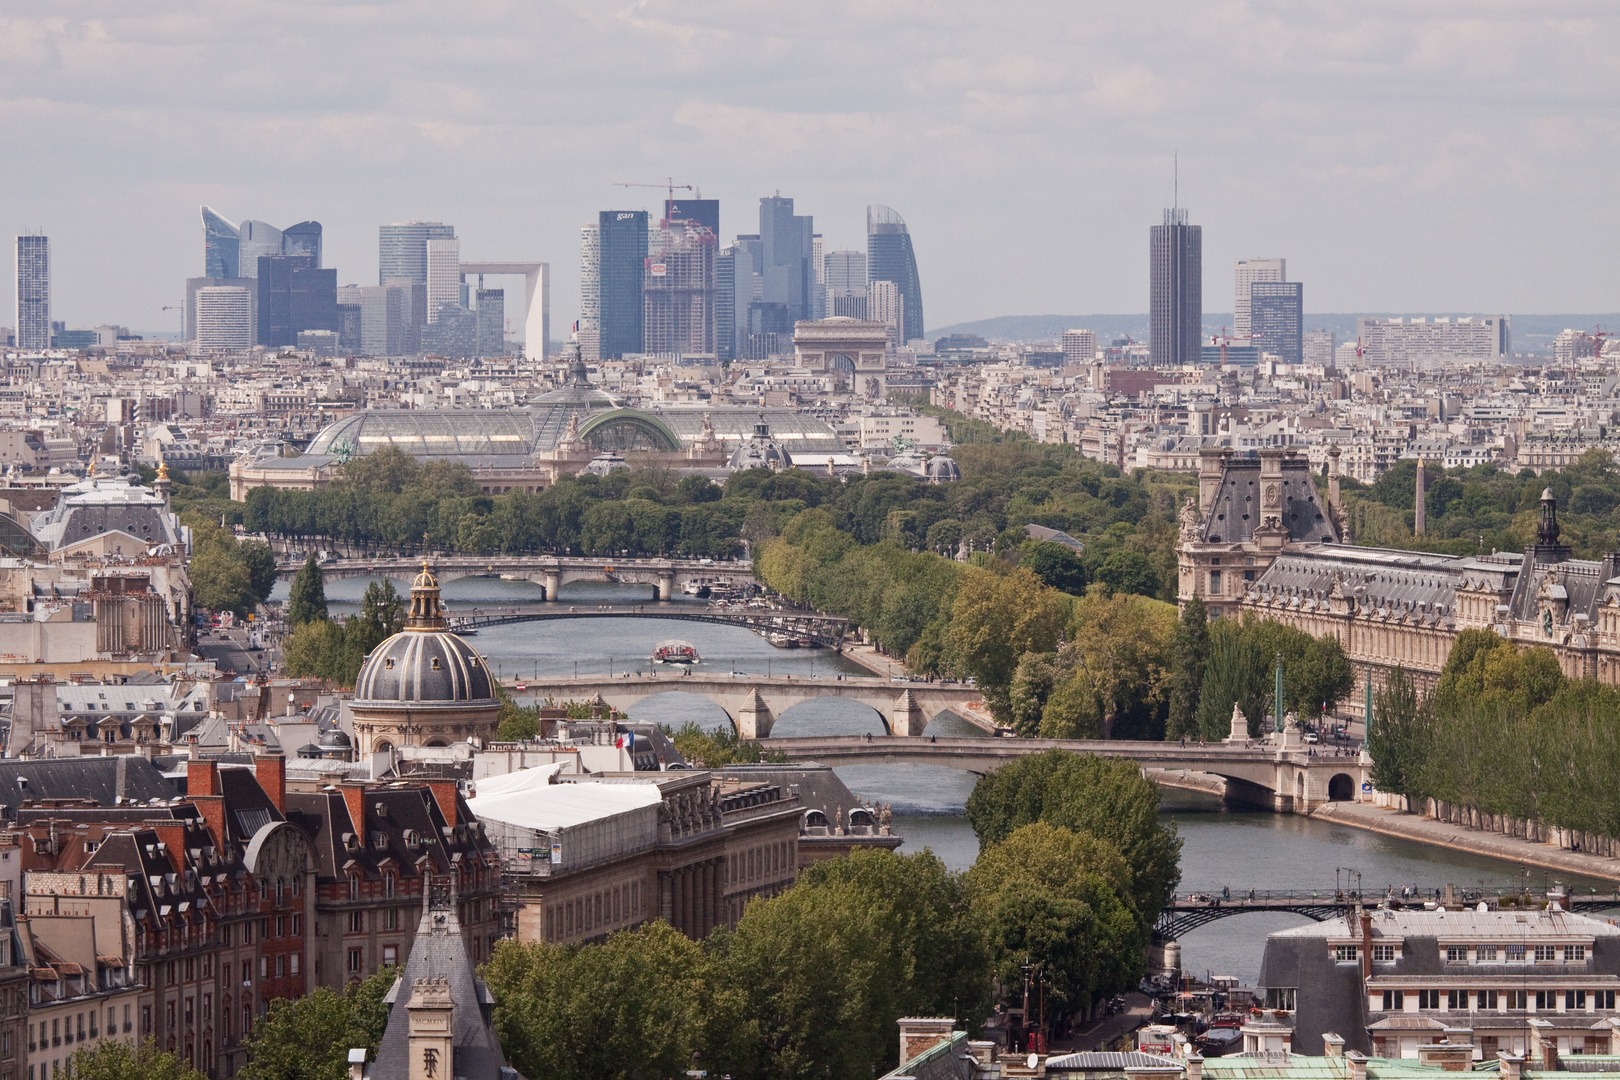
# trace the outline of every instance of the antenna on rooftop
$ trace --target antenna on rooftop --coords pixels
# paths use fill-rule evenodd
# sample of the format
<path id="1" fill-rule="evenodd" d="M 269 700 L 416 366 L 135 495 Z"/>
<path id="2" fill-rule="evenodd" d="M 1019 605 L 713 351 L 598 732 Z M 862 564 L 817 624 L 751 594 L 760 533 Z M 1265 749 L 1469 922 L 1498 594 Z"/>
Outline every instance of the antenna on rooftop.
<path id="1" fill-rule="evenodd" d="M 1173 151 L 1173 209 L 1179 209 L 1179 155 L 1178 151 Z"/>

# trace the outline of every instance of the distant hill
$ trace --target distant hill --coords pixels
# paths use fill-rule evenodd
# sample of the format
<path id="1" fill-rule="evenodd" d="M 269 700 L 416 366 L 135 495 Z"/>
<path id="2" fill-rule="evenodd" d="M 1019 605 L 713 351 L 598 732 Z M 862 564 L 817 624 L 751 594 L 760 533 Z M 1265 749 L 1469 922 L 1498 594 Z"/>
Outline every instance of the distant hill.
<path id="1" fill-rule="evenodd" d="M 931 329 L 927 336 L 930 341 L 951 334 L 975 334 L 994 342 L 1056 342 L 1067 329 L 1090 329 L 1097 333 L 1100 342 L 1126 335 L 1139 342 L 1148 340 L 1149 316 L 1144 314 L 1124 314 L 1000 316 Z M 1590 331 L 1596 326 L 1620 332 L 1620 313 L 1604 314 L 1525 314 L 1512 316 L 1513 347 L 1516 353 L 1549 352 L 1553 338 L 1566 327 Z M 1452 317 L 1467 317 L 1468 313 L 1423 313 L 1372 312 L 1306 314 L 1305 328 L 1333 330 L 1341 343 L 1354 338 L 1359 317 Z M 1232 325 L 1231 313 L 1204 312 L 1204 332 L 1215 333 Z"/>

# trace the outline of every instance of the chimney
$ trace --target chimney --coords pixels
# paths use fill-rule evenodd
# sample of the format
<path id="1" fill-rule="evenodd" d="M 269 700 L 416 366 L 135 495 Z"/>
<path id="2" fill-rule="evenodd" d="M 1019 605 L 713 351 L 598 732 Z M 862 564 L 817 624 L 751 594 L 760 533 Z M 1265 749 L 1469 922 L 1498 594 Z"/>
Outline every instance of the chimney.
<path id="1" fill-rule="evenodd" d="M 1199 511 L 1201 516 L 1206 518 L 1218 494 L 1228 452 L 1220 447 L 1202 447 L 1199 451 Z"/>
<path id="2" fill-rule="evenodd" d="M 183 872 L 185 859 L 185 826 L 179 821 L 153 821 L 146 826 L 151 828 L 159 842 L 165 845 L 168 858 L 177 873 Z"/>
<path id="3" fill-rule="evenodd" d="M 457 798 L 458 786 L 455 780 L 434 779 L 426 782 L 448 825 L 454 827 L 457 823 Z"/>
<path id="4" fill-rule="evenodd" d="M 367 787 L 364 783 L 347 782 L 343 784 L 340 789 L 347 807 L 354 833 L 364 842 L 366 830 L 366 820 L 364 803 Z"/>
<path id="5" fill-rule="evenodd" d="M 257 754 L 254 758 L 255 775 L 259 784 L 271 801 L 280 815 L 285 817 L 286 805 L 286 793 L 285 758 L 279 753 L 272 754 Z"/>
<path id="6" fill-rule="evenodd" d="M 1185 1074 L 1186 1080 L 1203 1080 L 1203 1070 L 1204 1058 L 1196 1053 L 1192 1053 L 1187 1057 Z"/>
<path id="7" fill-rule="evenodd" d="M 187 798 L 213 796 L 222 794 L 219 781 L 217 761 L 205 760 L 190 757 L 187 761 Z"/>
<path id="8" fill-rule="evenodd" d="M 1500 1080 L 1522 1080 L 1525 1057 L 1506 1051 L 1498 1051 L 1497 1056 L 1499 1061 L 1498 1070 Z"/>
<path id="9" fill-rule="evenodd" d="M 1425 503 L 1426 475 L 1424 462 L 1420 454 L 1417 463 L 1415 486 L 1415 502 L 1414 535 L 1421 536 L 1425 534 L 1426 528 L 1426 508 Z"/>
<path id="10" fill-rule="evenodd" d="M 1531 1050 L 1540 1061 L 1540 1070 L 1545 1071 L 1556 1071 L 1558 1067 L 1556 1036 L 1549 1021 L 1532 1018 L 1529 1022 L 1531 1029 Z"/>
<path id="11" fill-rule="evenodd" d="M 366 1060 L 368 1052 L 365 1047 L 351 1048 L 348 1052 L 348 1069 L 347 1076 L 348 1080 L 364 1080 Z"/>
<path id="12" fill-rule="evenodd" d="M 1364 981 L 1372 977 L 1372 949 L 1373 945 L 1371 932 L 1372 918 L 1371 914 L 1361 907 L 1358 900 L 1357 911 L 1359 917 L 1361 941 L 1361 946 L 1360 950 L 1362 971 Z"/>
<path id="13" fill-rule="evenodd" d="M 921 1054 L 950 1039 L 954 1030 L 954 1020 L 949 1018 L 902 1018 L 898 1021 L 900 1040 L 900 1058 L 899 1063 L 901 1067 Z"/>
<path id="14" fill-rule="evenodd" d="M 1324 1049 L 1324 1056 L 1328 1058 L 1340 1058 L 1344 1056 L 1345 1038 L 1335 1033 L 1324 1033 L 1322 1037 Z"/>
<path id="15" fill-rule="evenodd" d="M 1358 1051 L 1351 1050 L 1346 1052 L 1344 1056 L 1350 1066 L 1350 1080 L 1367 1080 L 1367 1057 Z"/>
<path id="16" fill-rule="evenodd" d="M 223 795 L 196 795 L 188 796 L 188 800 L 196 807 L 217 847 L 223 848 L 226 838 L 224 816 Z"/>

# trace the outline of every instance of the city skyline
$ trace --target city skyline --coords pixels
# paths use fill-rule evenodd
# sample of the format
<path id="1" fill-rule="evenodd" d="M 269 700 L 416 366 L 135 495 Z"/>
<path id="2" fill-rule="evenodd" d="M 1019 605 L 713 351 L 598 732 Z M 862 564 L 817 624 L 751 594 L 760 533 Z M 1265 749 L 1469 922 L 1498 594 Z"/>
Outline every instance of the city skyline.
<path id="1" fill-rule="evenodd" d="M 463 5 L 450 42 L 429 9 L 309 8 L 295 26 L 272 9 L 191 10 L 161 2 L 135 11 L 93 0 L 67 14 L 43 6 L 9 16 L 0 127 L 9 145 L 31 146 L 30 165 L 0 177 L 0 233 L 53 236 L 53 310 L 72 326 L 107 321 L 160 330 L 197 266 L 195 207 L 238 208 L 270 221 L 323 221 L 323 260 L 346 283 L 370 283 L 378 224 L 419 218 L 456 222 L 468 256 L 574 262 L 579 226 L 604 205 L 658 208 L 663 193 L 612 187 L 668 175 L 730 205 L 719 236 L 749 231 L 742 210 L 778 188 L 816 219 L 826 250 L 858 249 L 863 206 L 892 205 L 906 217 L 929 288 L 929 326 L 1031 311 L 1142 310 L 1148 263 L 1138 237 L 1171 200 L 1171 156 L 1180 153 L 1181 201 L 1206 228 L 1206 292 L 1225 292 L 1225 267 L 1252 253 L 1284 252 L 1320 310 L 1605 311 L 1615 306 L 1602 255 L 1620 235 L 1608 192 L 1620 71 L 1605 59 L 1620 33 L 1620 13 L 1583 2 L 1415 10 L 1395 4 L 1285 10 L 1241 3 L 1191 11 L 1162 4 L 1099 4 L 1079 20 L 1065 4 L 749 12 L 728 2 L 678 7 L 664 0 L 620 11 Z M 558 274 L 554 300 L 563 327 L 579 309 L 575 273 Z M 364 39 L 370 63 L 349 63 L 355 41 Z"/>

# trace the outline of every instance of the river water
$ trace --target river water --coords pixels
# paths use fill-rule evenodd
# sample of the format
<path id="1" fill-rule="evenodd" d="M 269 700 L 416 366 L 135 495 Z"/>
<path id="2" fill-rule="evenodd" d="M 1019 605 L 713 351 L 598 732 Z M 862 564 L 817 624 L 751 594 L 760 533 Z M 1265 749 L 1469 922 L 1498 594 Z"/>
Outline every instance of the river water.
<path id="1" fill-rule="evenodd" d="M 1527 879 L 1520 865 L 1383 836 L 1320 820 L 1224 807 L 1219 799 L 1195 792 L 1164 789 L 1163 820 L 1174 824 L 1183 841 L 1181 890 L 1218 894 L 1224 886 L 1235 899 L 1252 889 L 1331 892 L 1358 884 L 1369 895 L 1415 885 L 1429 891 L 1453 882 L 1459 889 L 1514 890 Z M 607 618 L 520 624 L 486 630 L 471 639 L 499 675 L 572 675 L 650 667 L 646 659 L 657 641 L 678 637 L 696 644 L 706 668 L 764 674 L 871 676 L 861 666 L 823 650 L 783 650 L 745 629 L 700 623 Z M 857 795 L 894 804 L 894 829 L 906 839 L 902 851 L 930 848 L 953 869 L 967 869 L 978 855 L 979 844 L 963 813 L 976 777 L 947 767 L 869 765 L 838 768 L 839 775 Z M 1285 913 L 1253 913 L 1222 919 L 1183 938 L 1183 967 L 1191 973 L 1235 975 L 1250 986 L 1257 980 L 1266 934 L 1307 921 Z M 860 703 L 829 699 L 806 702 L 783 712 L 772 731 L 777 736 L 884 733 L 879 714 Z M 453 615 L 538 603 L 539 589 L 530 583 L 480 578 L 448 582 L 442 593 Z M 631 717 L 678 727 L 689 720 L 712 729 L 730 723 L 722 709 L 705 698 L 675 691 L 643 700 L 630 710 Z M 594 604 L 640 602 L 643 592 L 590 583 L 565 586 L 561 602 L 585 609 Z M 333 614 L 356 611 L 366 581 L 331 582 L 326 589 Z M 978 729 L 947 712 L 931 725 L 927 733 L 979 735 Z M 1613 882 L 1560 878 L 1580 890 L 1613 891 Z M 1537 889 L 1557 876 L 1533 868 L 1529 879 Z"/>

